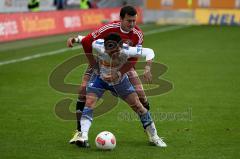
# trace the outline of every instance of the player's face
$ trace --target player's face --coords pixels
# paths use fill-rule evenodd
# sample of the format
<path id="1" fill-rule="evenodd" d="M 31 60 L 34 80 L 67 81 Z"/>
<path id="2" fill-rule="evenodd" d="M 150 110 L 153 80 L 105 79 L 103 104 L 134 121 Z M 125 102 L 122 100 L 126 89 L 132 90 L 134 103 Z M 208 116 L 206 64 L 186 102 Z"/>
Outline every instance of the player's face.
<path id="1" fill-rule="evenodd" d="M 121 45 L 122 47 L 121 43 L 119 44 L 115 41 L 109 40 L 104 42 L 106 43 L 104 44 L 105 48 L 105 52 L 113 59 L 117 58 L 119 56 L 121 49 Z"/>
<path id="2" fill-rule="evenodd" d="M 112 49 L 107 50 L 106 48 L 106 53 L 108 53 L 111 58 L 114 59 L 118 57 L 119 57 L 121 49 L 122 48 L 118 46 Z"/>
<path id="3" fill-rule="evenodd" d="M 122 19 L 121 20 L 121 27 L 124 31 L 128 32 L 132 30 L 135 26 L 136 25 L 136 21 L 137 15 L 133 16 L 131 16 L 127 14 L 126 14 L 124 18 Z"/>

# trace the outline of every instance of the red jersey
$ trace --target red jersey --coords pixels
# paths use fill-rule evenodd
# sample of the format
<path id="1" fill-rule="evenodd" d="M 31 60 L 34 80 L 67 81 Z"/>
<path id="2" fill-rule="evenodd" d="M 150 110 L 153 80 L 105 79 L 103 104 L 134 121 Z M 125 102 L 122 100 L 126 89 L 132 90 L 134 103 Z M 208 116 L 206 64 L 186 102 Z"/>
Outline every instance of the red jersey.
<path id="1" fill-rule="evenodd" d="M 128 32 L 123 31 L 120 26 L 121 26 L 121 22 L 120 21 L 116 21 L 111 23 L 110 23 L 99 28 L 93 32 L 88 35 L 94 40 L 92 41 L 94 41 L 98 39 L 104 39 L 104 37 L 108 35 L 108 34 L 112 32 L 117 33 L 120 35 L 124 42 L 124 43 L 128 43 L 131 46 L 136 46 L 137 44 L 141 44 L 142 46 L 143 40 L 143 34 L 139 27 L 135 26 L 132 31 Z"/>
<path id="2" fill-rule="evenodd" d="M 115 21 L 101 27 L 89 34 L 84 38 L 83 38 L 81 42 L 84 50 L 87 56 L 92 56 L 92 42 L 98 39 L 102 39 L 110 33 L 112 32 L 117 33 L 120 35 L 123 40 L 123 42 L 128 44 L 131 46 L 135 46 L 139 44 L 140 44 L 142 45 L 143 41 L 143 34 L 141 30 L 138 26 L 135 26 L 130 32 L 126 32 L 121 29 L 121 22 L 119 21 Z M 137 58 L 130 58 L 129 61 L 131 61 L 133 66 L 137 62 Z M 90 59 L 90 63 L 92 62 Z"/>

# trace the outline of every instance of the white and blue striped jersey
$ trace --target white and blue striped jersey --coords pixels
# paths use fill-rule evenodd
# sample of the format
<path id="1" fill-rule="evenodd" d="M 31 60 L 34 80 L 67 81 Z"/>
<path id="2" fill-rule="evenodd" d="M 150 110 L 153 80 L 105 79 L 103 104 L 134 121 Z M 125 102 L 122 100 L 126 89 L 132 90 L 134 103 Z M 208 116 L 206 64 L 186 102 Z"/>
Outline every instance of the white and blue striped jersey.
<path id="1" fill-rule="evenodd" d="M 99 65 L 100 77 L 100 78 L 104 80 L 103 76 L 110 74 L 115 73 L 127 62 L 128 58 L 135 57 L 146 57 L 146 61 L 151 60 L 154 58 L 154 53 L 152 49 L 146 48 L 142 48 L 141 44 L 135 47 L 131 47 L 126 44 L 123 44 L 123 46 L 118 57 L 118 58 L 113 59 L 105 52 L 104 41 L 103 39 L 98 39 L 92 43 L 93 53 L 94 54 L 95 54 L 97 59 L 96 59 Z M 119 79 L 116 81 L 110 84 L 116 84 L 122 79 Z M 126 74 L 125 73 L 122 77 L 126 76 Z"/>

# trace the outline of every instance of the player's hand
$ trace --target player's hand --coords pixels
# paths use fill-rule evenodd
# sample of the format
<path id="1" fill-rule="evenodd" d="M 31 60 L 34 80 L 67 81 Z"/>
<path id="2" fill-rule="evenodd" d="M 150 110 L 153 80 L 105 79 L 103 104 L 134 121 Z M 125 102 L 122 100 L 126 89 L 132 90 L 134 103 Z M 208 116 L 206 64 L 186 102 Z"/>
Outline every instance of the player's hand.
<path id="1" fill-rule="evenodd" d="M 109 75 L 106 75 L 103 77 L 105 81 L 109 82 L 113 82 L 117 80 L 118 78 L 118 77 L 112 74 L 107 74 Z"/>
<path id="2" fill-rule="evenodd" d="M 108 82 L 112 82 L 112 76 L 110 75 L 104 75 L 103 78 L 103 80 Z"/>
<path id="3" fill-rule="evenodd" d="M 150 66 L 146 66 L 144 70 L 144 79 L 147 83 L 151 83 L 152 81 L 152 76 Z"/>
<path id="4" fill-rule="evenodd" d="M 67 47 L 72 48 L 73 47 L 75 42 L 75 38 L 71 37 L 67 40 Z"/>
<path id="5" fill-rule="evenodd" d="M 113 82 L 119 80 L 119 78 L 120 78 L 118 73 L 114 72 L 113 74 L 113 72 L 110 74 L 108 74 L 103 77 L 105 81 L 109 82 Z"/>

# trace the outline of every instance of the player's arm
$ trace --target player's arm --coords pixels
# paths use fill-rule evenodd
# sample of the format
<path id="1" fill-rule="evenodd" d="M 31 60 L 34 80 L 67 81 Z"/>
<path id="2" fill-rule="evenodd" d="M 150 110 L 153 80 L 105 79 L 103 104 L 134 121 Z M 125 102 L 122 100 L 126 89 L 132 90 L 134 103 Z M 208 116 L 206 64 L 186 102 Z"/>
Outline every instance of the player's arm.
<path id="1" fill-rule="evenodd" d="M 91 68 L 95 68 L 97 64 L 97 63 L 93 55 L 92 50 L 92 44 L 94 40 L 91 35 L 90 33 L 89 35 L 88 35 L 82 39 L 81 43 L 83 47 L 85 54 L 89 62 L 89 64 Z"/>
<path id="2" fill-rule="evenodd" d="M 144 78 L 147 82 L 151 82 L 152 80 L 151 67 L 153 59 L 155 56 L 155 55 L 153 50 L 148 48 L 142 48 L 142 57 L 145 57 L 146 58 L 146 62 L 147 62 L 145 66 L 144 73 Z"/>
<path id="3" fill-rule="evenodd" d="M 154 51 L 152 49 L 148 48 L 143 48 L 141 47 L 143 46 L 139 45 L 136 47 L 129 47 L 125 49 L 123 49 L 123 53 L 124 53 L 130 57 L 144 57 L 146 61 L 150 61 L 154 59 L 155 55 Z"/>
<path id="4" fill-rule="evenodd" d="M 93 68 L 96 66 L 96 61 L 92 53 L 92 44 L 94 40 L 94 39 L 90 33 L 89 35 L 85 36 L 79 35 L 76 37 L 72 37 L 68 39 L 67 44 L 68 47 L 73 47 L 75 42 L 76 43 L 81 44 L 84 50 L 86 56 L 89 62 L 90 67 Z"/>
<path id="5" fill-rule="evenodd" d="M 75 43 L 81 43 L 81 41 L 84 36 L 79 35 L 76 37 L 72 37 L 68 38 L 67 43 L 67 47 L 71 48 L 72 47 L 73 47 Z"/>
<path id="6" fill-rule="evenodd" d="M 93 41 L 97 40 L 98 39 L 102 39 L 112 30 L 108 29 L 105 29 L 107 25 L 105 25 L 100 27 L 91 33 L 89 34 L 81 40 L 81 43 L 83 47 L 84 51 L 89 62 L 90 67 L 94 68 L 96 65 L 97 64 L 92 52 L 92 45 Z M 73 37 L 68 39 L 67 44 L 68 47 L 73 47 L 74 43 L 79 43 L 78 39 L 79 35 L 78 37 Z"/>
<path id="7" fill-rule="evenodd" d="M 138 57 L 131 57 L 129 58 L 128 59 L 128 60 L 126 64 L 125 64 L 120 68 L 118 73 L 120 74 L 118 75 L 121 75 L 127 72 L 132 68 L 134 67 L 138 60 Z M 141 29 L 136 26 L 138 31 L 139 31 L 137 35 L 138 37 L 137 36 L 138 40 L 138 44 L 141 45 L 143 44 L 143 36 L 144 36 L 141 30 Z"/>
<path id="8" fill-rule="evenodd" d="M 144 71 L 144 77 L 147 82 L 151 82 L 152 78 L 151 69 L 151 65 L 153 60 L 155 56 L 154 51 L 152 49 L 148 48 L 142 48 L 141 45 L 136 46 L 138 47 L 130 47 L 126 49 L 123 50 L 123 53 L 127 54 L 130 57 L 144 57 L 146 61 L 146 63 Z"/>
<path id="9" fill-rule="evenodd" d="M 132 68 L 134 67 L 138 60 L 138 58 L 136 57 L 133 57 L 129 58 L 127 62 L 120 68 L 118 74 L 119 72 L 119 76 L 120 76 L 126 73 Z"/>
<path id="10" fill-rule="evenodd" d="M 105 80 L 111 82 L 111 81 L 115 81 L 120 78 L 121 78 L 123 74 L 127 73 L 136 63 L 137 62 L 137 58 L 135 57 L 131 58 L 129 58 L 127 62 L 115 73 L 112 74 L 105 78 Z"/>
<path id="11" fill-rule="evenodd" d="M 119 69 L 118 74 L 119 77 L 124 74 L 128 72 L 130 69 L 134 67 L 138 60 L 138 59 L 137 55 L 136 57 L 133 56 L 127 59 L 129 60 Z"/>

